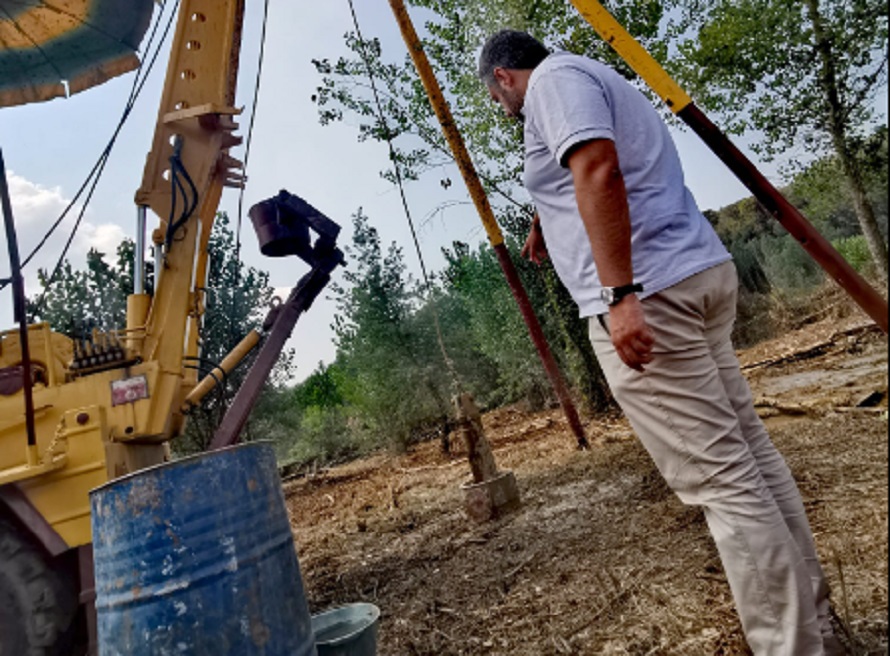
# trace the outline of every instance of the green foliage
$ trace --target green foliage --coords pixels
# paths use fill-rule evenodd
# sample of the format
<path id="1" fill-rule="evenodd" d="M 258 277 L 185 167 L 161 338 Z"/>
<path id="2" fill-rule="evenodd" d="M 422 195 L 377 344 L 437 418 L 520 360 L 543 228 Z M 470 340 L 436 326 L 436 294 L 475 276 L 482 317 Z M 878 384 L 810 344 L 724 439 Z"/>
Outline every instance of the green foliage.
<path id="1" fill-rule="evenodd" d="M 763 259 L 758 244 L 758 240 L 738 241 L 730 245 L 729 249 L 735 263 L 738 273 L 740 286 L 750 292 L 764 294 L 771 292 L 772 284 L 762 263 Z"/>
<path id="2" fill-rule="evenodd" d="M 338 369 L 334 366 L 326 366 L 320 362 L 316 370 L 304 381 L 294 389 L 292 400 L 297 407 L 304 408 L 316 407 L 322 409 L 335 408 L 344 404 L 344 399 L 338 383 Z"/>
<path id="3" fill-rule="evenodd" d="M 287 462 L 305 463 L 316 461 L 323 464 L 342 461 L 365 452 L 362 436 L 348 426 L 346 412 L 341 408 L 332 408 L 324 409 L 313 405 L 303 412 L 300 424 L 299 439 L 294 441 L 286 456 Z"/>
<path id="4" fill-rule="evenodd" d="M 837 156 L 831 155 L 814 162 L 795 177 L 787 189 L 788 197 L 829 240 L 861 234 L 861 227 L 857 220 L 849 187 L 845 184 L 843 168 Z M 887 234 L 888 198 L 888 131 L 886 126 L 880 126 L 865 139 L 856 139 L 853 143 L 857 159 L 861 164 L 861 170 L 868 199 L 874 209 L 880 230 L 886 240 Z"/>
<path id="5" fill-rule="evenodd" d="M 491 248 L 484 246 L 475 251 L 463 244 L 454 244 L 454 250 L 445 252 L 449 265 L 444 273 L 447 286 L 462 301 L 468 317 L 467 327 L 483 355 L 496 364 L 499 375 L 496 395 L 487 394 L 483 401 L 494 404 L 506 403 L 530 394 L 539 396 L 546 379 L 514 299 L 506 283 L 495 255 Z"/>
<path id="6" fill-rule="evenodd" d="M 748 198 L 715 212 L 708 213 L 719 235 L 732 254 L 739 276 L 740 287 L 744 292 L 741 302 L 760 306 L 757 296 L 768 296 L 779 291 L 785 294 L 799 295 L 811 292 L 822 282 L 824 277 L 820 268 L 794 239 L 752 199 Z M 751 335 L 745 335 L 739 341 L 747 344 L 756 341 Z"/>
<path id="7" fill-rule="evenodd" d="M 881 0 L 808 0 L 797 2 L 774 0 L 679 0 L 683 19 L 673 21 L 672 32 L 678 36 L 680 58 L 674 61 L 674 69 L 702 107 L 717 111 L 729 121 L 729 128 L 738 133 L 752 128 L 763 133 L 759 148 L 765 155 L 777 155 L 794 145 L 805 144 L 810 151 L 826 153 L 840 129 L 844 139 L 866 132 L 873 123 L 873 101 L 886 82 L 887 4 Z"/>
<path id="8" fill-rule="evenodd" d="M 871 267 L 871 259 L 866 240 L 863 236 L 859 235 L 850 237 L 843 238 L 833 241 L 832 244 L 845 259 L 850 264 L 860 273 L 866 273 Z"/>
<path id="9" fill-rule="evenodd" d="M 338 310 L 335 325 L 340 367 L 351 379 L 351 384 L 340 392 L 361 418 L 363 428 L 378 440 L 385 440 L 396 446 L 403 446 L 409 441 L 412 425 L 419 419 L 448 415 L 447 376 L 443 373 L 444 364 L 431 336 L 412 319 L 418 298 L 407 276 L 401 250 L 392 244 L 384 254 L 377 231 L 370 224 L 360 210 L 354 217 L 353 248 L 347 248 L 351 266 L 343 273 L 349 287 L 334 287 Z"/>
<path id="10" fill-rule="evenodd" d="M 250 418 L 249 427 L 251 434 L 258 436 L 262 439 L 271 441 L 274 445 L 278 462 L 288 462 L 290 458 L 290 450 L 299 432 L 303 413 L 301 406 L 294 402 L 294 389 L 281 386 L 267 386 L 259 398 Z"/>
<path id="11" fill-rule="evenodd" d="M 785 290 L 791 293 L 801 293 L 811 290 L 824 280 L 824 274 L 816 262 L 807 254 L 796 240 L 789 235 L 778 238 L 761 238 L 756 245 L 761 254 L 760 261 L 772 286 Z"/>
<path id="12" fill-rule="evenodd" d="M 28 315 L 51 324 L 54 330 L 75 339 L 83 339 L 89 336 L 93 329 L 108 331 L 123 328 L 126 324 L 126 298 L 133 290 L 134 251 L 135 247 L 132 240 L 125 240 L 117 247 L 115 260 L 112 265 L 105 260 L 106 254 L 92 248 L 87 254 L 85 271 L 74 269 L 68 261 L 63 262 L 54 281 L 50 284 L 48 272 L 42 269 L 38 271 L 38 279 L 42 289 L 42 303 L 40 297 L 27 300 Z M 151 264 L 147 262 L 148 272 L 151 273 Z"/>

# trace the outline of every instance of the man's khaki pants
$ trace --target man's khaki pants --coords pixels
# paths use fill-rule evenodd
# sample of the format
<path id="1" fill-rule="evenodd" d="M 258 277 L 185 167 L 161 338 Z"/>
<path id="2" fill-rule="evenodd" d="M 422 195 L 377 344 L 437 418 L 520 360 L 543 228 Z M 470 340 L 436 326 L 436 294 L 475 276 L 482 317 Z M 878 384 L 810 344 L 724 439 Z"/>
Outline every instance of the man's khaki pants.
<path id="1" fill-rule="evenodd" d="M 642 301 L 646 320 L 655 335 L 654 360 L 639 374 L 620 361 L 608 334 L 608 316 L 590 318 L 590 339 L 615 397 L 664 478 L 685 504 L 702 506 L 723 563 L 749 645 L 756 656 L 820 656 L 823 652 L 821 632 L 830 632 L 828 590 L 800 495 L 785 461 L 773 445 L 753 406 L 750 390 L 741 373 L 730 338 L 736 312 L 737 278 L 734 264 L 728 262 L 698 274 Z"/>

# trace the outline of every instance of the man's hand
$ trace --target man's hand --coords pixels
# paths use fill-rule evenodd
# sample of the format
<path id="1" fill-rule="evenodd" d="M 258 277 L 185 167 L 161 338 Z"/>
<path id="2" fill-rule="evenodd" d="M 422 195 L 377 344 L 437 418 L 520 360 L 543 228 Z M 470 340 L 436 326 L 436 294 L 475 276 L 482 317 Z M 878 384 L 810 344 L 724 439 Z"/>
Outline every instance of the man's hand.
<path id="1" fill-rule="evenodd" d="M 620 303 L 609 308 L 610 316 L 609 327 L 612 341 L 621 360 L 628 366 L 635 370 L 642 372 L 645 366 L 653 361 L 652 350 L 655 341 L 654 336 L 645 319 L 641 303 L 635 294 L 624 298 Z"/>
<path id="2" fill-rule="evenodd" d="M 536 217 L 535 221 L 532 224 L 531 230 L 522 250 L 521 251 L 521 257 L 526 258 L 538 265 L 548 259 L 548 253 L 544 237 Z"/>

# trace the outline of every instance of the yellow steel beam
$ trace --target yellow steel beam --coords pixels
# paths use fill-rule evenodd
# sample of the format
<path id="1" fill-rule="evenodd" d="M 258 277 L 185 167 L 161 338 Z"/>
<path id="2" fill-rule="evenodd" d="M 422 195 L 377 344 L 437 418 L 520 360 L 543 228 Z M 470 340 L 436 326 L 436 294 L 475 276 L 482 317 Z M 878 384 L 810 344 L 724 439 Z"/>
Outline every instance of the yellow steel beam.
<path id="1" fill-rule="evenodd" d="M 182 164 L 193 181 L 196 195 L 194 212 L 183 224 L 166 247 L 146 324 L 142 352 L 144 360 L 159 363 L 161 377 L 152 393 L 153 410 L 147 424 L 140 423 L 125 440 L 170 439 L 182 423 L 178 411 L 186 394 L 197 381 L 192 372 L 183 370 L 183 356 L 198 354 L 198 329 L 203 309 L 201 299 L 206 271 L 206 249 L 222 190 L 235 175 L 228 169 L 238 163 L 228 155 L 228 149 L 241 141 L 233 133 L 237 126 L 231 117 L 240 113 L 234 106 L 244 0 L 183 0 L 180 6 L 176 36 L 172 49 L 152 147 L 145 168 L 142 185 L 136 195 L 137 204 L 149 206 L 160 219 L 160 236 L 163 243 L 168 222 L 179 218 L 185 200 L 180 197 L 174 206 L 170 161 L 175 142 L 180 144 Z"/>
<path id="2" fill-rule="evenodd" d="M 452 114 L 402 0 L 389 0 L 407 47 L 447 139 L 492 246 L 497 246 L 504 243 L 504 237 L 498 225 L 486 194 L 455 122 Z"/>
<path id="3" fill-rule="evenodd" d="M 665 102 L 677 116 L 690 126 L 751 192 L 764 207 L 779 221 L 807 252 L 860 306 L 884 332 L 888 333 L 888 307 L 886 299 L 866 281 L 809 222 L 760 172 L 754 164 L 712 123 L 683 90 L 644 49 L 602 6 L 597 0 L 572 0 L 573 5 L 591 25 Z"/>
<path id="4" fill-rule="evenodd" d="M 674 113 L 678 113 L 692 103 L 692 99 L 667 73 L 663 68 L 623 27 L 597 0 L 571 0 L 573 5 L 595 30 L 662 99 Z"/>

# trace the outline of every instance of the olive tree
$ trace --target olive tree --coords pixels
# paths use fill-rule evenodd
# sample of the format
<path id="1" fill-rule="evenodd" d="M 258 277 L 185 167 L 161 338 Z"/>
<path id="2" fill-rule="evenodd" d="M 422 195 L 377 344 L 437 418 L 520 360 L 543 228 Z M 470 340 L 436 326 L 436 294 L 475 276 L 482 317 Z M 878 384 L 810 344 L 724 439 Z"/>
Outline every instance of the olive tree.
<path id="1" fill-rule="evenodd" d="M 673 20 L 674 34 L 678 36 L 677 50 L 680 55 L 672 65 L 702 107 L 719 112 L 728 122 L 730 131 L 758 130 L 763 137 L 755 147 L 768 158 L 800 146 L 821 157 L 831 153 L 836 155 L 863 235 L 866 239 L 877 271 L 887 280 L 887 244 L 879 228 L 874 208 L 867 195 L 861 147 L 876 125 L 875 99 L 879 94 L 886 93 L 888 20 L 885 0 L 804 0 L 796 3 L 783 0 L 678 0 L 681 18 Z"/>

